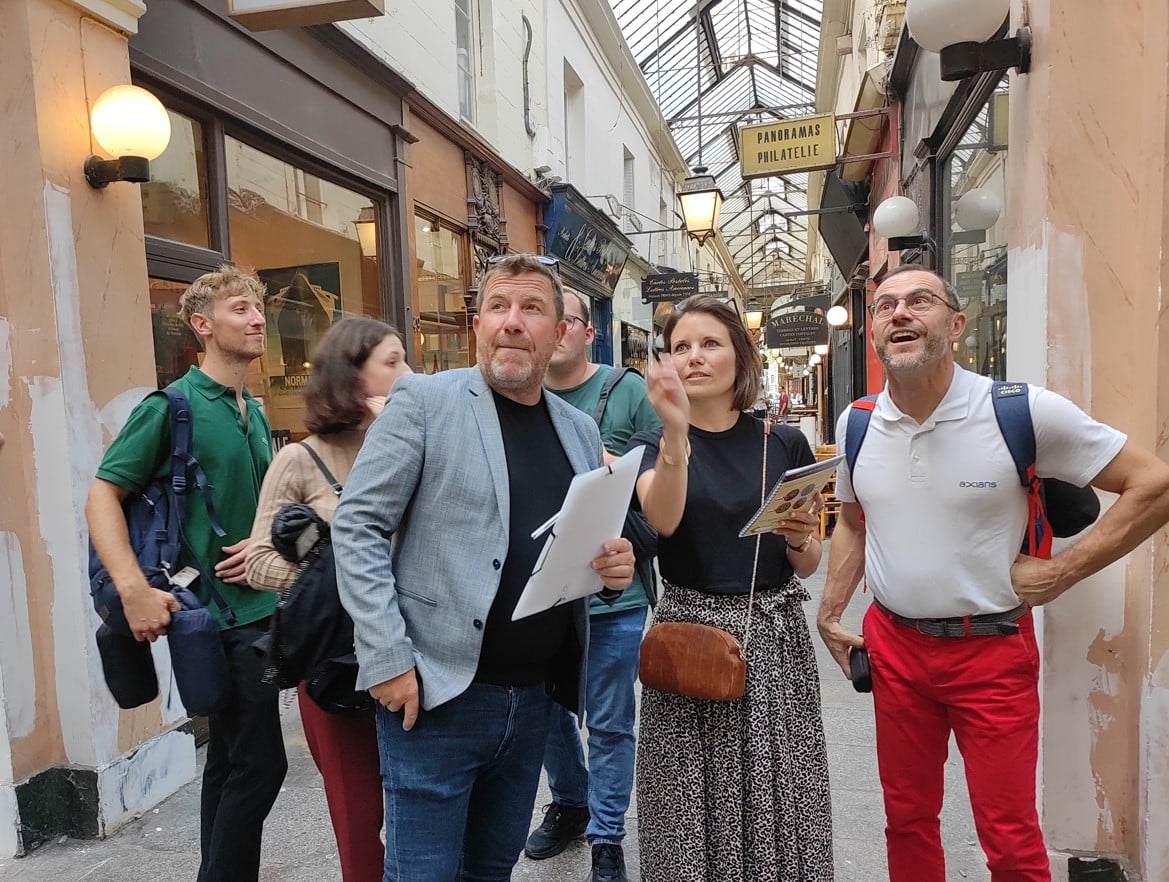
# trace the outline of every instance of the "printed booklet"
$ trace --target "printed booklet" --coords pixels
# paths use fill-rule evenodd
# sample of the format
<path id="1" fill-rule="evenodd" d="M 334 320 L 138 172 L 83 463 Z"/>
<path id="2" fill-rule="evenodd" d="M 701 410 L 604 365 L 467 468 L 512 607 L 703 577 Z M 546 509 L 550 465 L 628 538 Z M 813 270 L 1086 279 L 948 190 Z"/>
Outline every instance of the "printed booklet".
<path id="1" fill-rule="evenodd" d="M 785 472 L 759 509 L 740 532 L 739 537 L 743 538 L 775 530 L 781 522 L 795 512 L 808 510 L 816 493 L 820 492 L 832 478 L 839 463 L 845 458 L 842 454 L 828 459 Z"/>

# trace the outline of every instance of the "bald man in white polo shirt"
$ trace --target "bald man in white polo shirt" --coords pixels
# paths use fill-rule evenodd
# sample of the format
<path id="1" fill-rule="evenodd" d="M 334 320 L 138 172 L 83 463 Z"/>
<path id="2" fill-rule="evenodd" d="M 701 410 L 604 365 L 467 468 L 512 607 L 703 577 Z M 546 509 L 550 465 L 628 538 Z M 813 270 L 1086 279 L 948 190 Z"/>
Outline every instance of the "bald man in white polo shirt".
<path id="1" fill-rule="evenodd" d="M 1019 555 L 1027 522 L 1027 499 L 993 412 L 991 381 L 954 365 L 952 344 L 963 336 L 967 324 L 953 288 L 933 272 L 906 266 L 888 274 L 874 293 L 871 341 L 886 370 L 887 384 L 877 401 L 853 470 L 842 464 L 835 491 L 844 504 L 830 546 L 827 582 L 818 617 L 820 635 L 847 677 L 851 649 L 867 647 L 871 657 L 879 772 L 884 793 L 890 882 L 946 882 L 939 821 L 949 734 L 953 731 L 964 760 L 976 827 L 994 882 L 1050 882 L 1050 868 L 1036 810 L 1035 781 L 1038 745 L 1038 656 L 1030 607 L 1050 602 L 1084 578 L 1128 553 L 1169 519 L 1169 466 L 1053 392 L 1031 386 L 1029 400 L 1036 441 L 1036 474 L 1120 494 L 1115 504 L 1078 542 L 1047 560 Z M 875 598 L 864 618 L 863 638 L 844 629 L 839 620 L 862 577 Z M 837 439 L 845 442 L 848 410 L 837 426 Z M 937 630 L 961 636 L 927 636 Z"/>

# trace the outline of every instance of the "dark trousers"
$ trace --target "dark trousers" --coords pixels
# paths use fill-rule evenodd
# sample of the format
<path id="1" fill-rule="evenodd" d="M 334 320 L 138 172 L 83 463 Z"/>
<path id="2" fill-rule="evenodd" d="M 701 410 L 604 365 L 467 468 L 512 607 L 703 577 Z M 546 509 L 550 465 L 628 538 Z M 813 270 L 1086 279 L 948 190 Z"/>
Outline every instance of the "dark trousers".
<path id="1" fill-rule="evenodd" d="M 313 702 L 302 684 L 298 691 L 299 705 L 304 732 L 313 759 L 322 776 L 331 820 L 337 843 L 343 882 L 377 882 L 383 877 L 384 849 L 381 837 L 384 809 L 376 724 L 372 716 L 329 713 Z"/>
<path id="2" fill-rule="evenodd" d="M 232 697 L 223 711 L 209 717 L 209 736 L 201 795 L 201 863 L 197 882 L 255 882 L 258 878 L 263 824 L 276 799 L 288 768 L 279 715 L 277 688 L 263 683 L 264 657 L 251 646 L 268 629 L 266 620 L 220 632 L 231 674 Z"/>

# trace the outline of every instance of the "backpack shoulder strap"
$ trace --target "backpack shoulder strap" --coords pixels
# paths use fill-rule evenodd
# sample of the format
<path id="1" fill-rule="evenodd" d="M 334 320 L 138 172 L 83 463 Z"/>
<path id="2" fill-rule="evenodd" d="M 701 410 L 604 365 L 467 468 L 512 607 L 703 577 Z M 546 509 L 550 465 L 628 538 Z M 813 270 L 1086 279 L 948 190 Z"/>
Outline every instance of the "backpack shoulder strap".
<path id="1" fill-rule="evenodd" d="M 612 369 L 601 388 L 598 403 L 594 411 L 593 416 L 594 421 L 599 425 L 606 408 L 609 397 L 612 390 L 615 386 L 631 369 L 626 367 Z"/>
<path id="2" fill-rule="evenodd" d="M 224 537 L 226 532 L 218 518 L 213 498 L 213 488 L 202 467 L 192 453 L 193 435 L 193 424 L 190 403 L 183 393 L 175 388 L 168 386 L 163 391 L 169 400 L 172 447 L 171 490 L 178 497 L 185 496 L 189 489 L 189 478 L 193 480 L 203 499 L 210 525 L 217 536 Z"/>
<path id="3" fill-rule="evenodd" d="M 1036 445 L 1032 420 L 1029 408 L 1028 384 L 996 381 L 992 385 L 991 392 L 993 408 L 1001 433 L 1010 453 L 1022 486 L 1031 488 L 1031 474 L 1036 460 Z"/>
<path id="4" fill-rule="evenodd" d="M 877 400 L 877 395 L 869 395 L 856 400 L 852 403 L 846 426 L 845 449 L 846 462 L 851 476 L 854 471 L 854 467 L 870 423 L 872 414 Z"/>
<path id="5" fill-rule="evenodd" d="M 338 497 L 342 494 L 343 487 L 342 483 L 338 482 L 316 451 L 307 443 L 307 442 L 303 441 L 299 443 L 309 454 L 334 492 Z"/>
<path id="6" fill-rule="evenodd" d="M 184 394 L 176 388 L 169 386 L 162 390 L 168 398 L 172 450 L 170 488 L 173 496 L 168 511 L 166 551 L 172 561 L 177 560 L 179 543 L 186 544 L 182 532 L 182 514 L 183 500 L 188 490 L 188 472 L 192 475 L 205 503 L 210 524 L 216 535 L 222 537 L 227 535 L 216 514 L 212 494 L 213 489 L 202 468 L 191 452 L 193 431 L 190 403 Z M 208 593 L 229 625 L 235 625 L 236 615 L 215 587 L 211 579 L 205 578 Z M 188 547 L 191 559 L 197 561 L 197 555 Z"/>

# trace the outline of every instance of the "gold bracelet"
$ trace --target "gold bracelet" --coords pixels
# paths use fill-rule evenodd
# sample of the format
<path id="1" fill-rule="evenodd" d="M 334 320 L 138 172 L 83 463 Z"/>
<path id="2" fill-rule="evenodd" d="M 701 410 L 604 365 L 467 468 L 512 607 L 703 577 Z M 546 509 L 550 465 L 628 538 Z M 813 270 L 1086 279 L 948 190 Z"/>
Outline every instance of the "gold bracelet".
<path id="1" fill-rule="evenodd" d="M 810 532 L 804 541 L 800 546 L 789 546 L 789 549 L 797 553 L 804 553 L 809 547 L 813 538 L 814 534 Z"/>
<path id="2" fill-rule="evenodd" d="M 687 436 L 684 440 L 684 452 L 680 458 L 673 458 L 665 452 L 664 447 L 659 447 L 659 453 L 664 463 L 670 466 L 684 466 L 688 465 L 691 452 L 691 445 Z"/>

